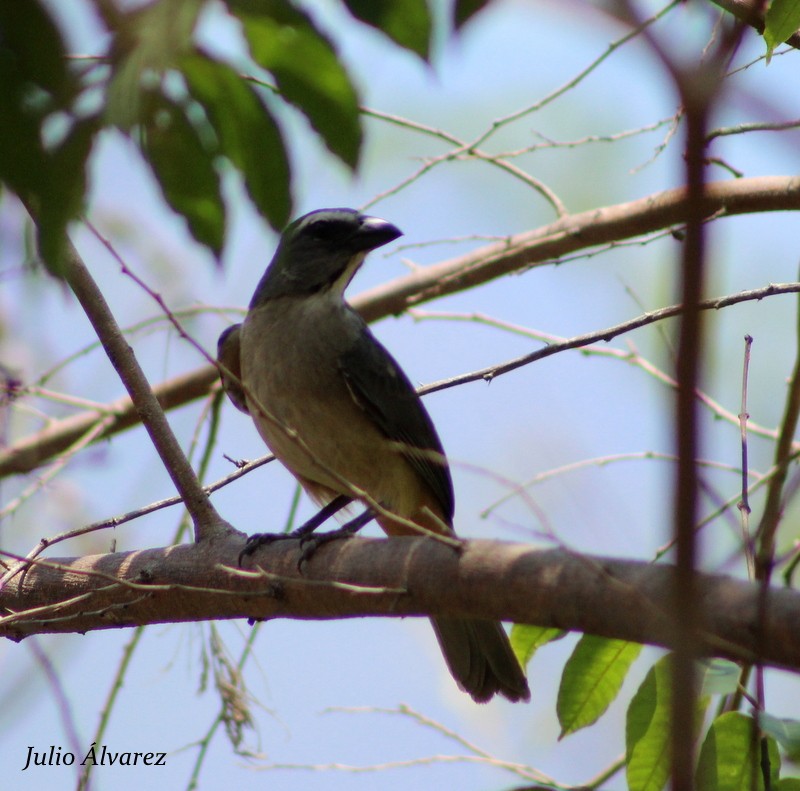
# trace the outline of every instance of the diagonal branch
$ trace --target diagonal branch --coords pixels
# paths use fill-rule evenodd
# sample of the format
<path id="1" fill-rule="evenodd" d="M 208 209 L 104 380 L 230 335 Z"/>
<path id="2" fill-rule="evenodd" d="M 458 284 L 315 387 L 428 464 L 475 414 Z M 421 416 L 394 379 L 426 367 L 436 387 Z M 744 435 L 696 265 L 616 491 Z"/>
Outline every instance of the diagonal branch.
<path id="1" fill-rule="evenodd" d="M 678 188 L 653 194 L 635 201 L 599 208 L 568 216 L 534 230 L 511 236 L 507 240 L 483 246 L 470 253 L 436 264 L 416 269 L 412 273 L 360 294 L 352 303 L 368 321 L 399 314 L 411 306 L 473 287 L 510 273 L 550 263 L 575 252 L 685 224 L 689 216 L 686 188 Z M 706 218 L 772 211 L 800 210 L 800 176 L 768 176 L 707 183 L 702 214 Z"/>
<path id="2" fill-rule="evenodd" d="M 111 362 L 129 394 L 138 414 L 193 520 L 196 540 L 212 537 L 217 532 L 230 529 L 215 510 L 170 427 L 165 415 L 131 349 L 119 327 L 104 297 L 73 245 L 69 244 L 65 253 L 64 269 L 65 277 L 91 323 Z"/>

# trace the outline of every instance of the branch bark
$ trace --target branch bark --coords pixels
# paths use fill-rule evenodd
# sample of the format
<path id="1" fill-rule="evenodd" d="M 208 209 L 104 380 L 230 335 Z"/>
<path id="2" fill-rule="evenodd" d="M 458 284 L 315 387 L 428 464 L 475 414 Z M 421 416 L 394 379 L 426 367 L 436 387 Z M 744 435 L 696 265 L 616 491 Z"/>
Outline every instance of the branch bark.
<path id="1" fill-rule="evenodd" d="M 675 570 L 672 566 L 576 554 L 561 549 L 535 550 L 528 545 L 489 541 L 468 541 L 460 554 L 434 540 L 421 538 L 353 539 L 321 547 L 302 575 L 297 572 L 298 542 L 289 539 L 260 549 L 254 559 L 270 573 L 236 570 L 236 560 L 244 541 L 240 535 L 220 537 L 198 543 L 124 553 L 56 559 L 34 564 L 27 573 L 13 578 L 0 593 L 0 635 L 18 641 L 31 634 L 80 632 L 157 623 L 236 618 L 326 619 L 369 616 L 454 615 L 539 624 L 672 648 L 677 615 L 671 607 Z M 706 616 L 699 641 L 702 652 L 745 661 L 756 659 L 776 667 L 800 669 L 800 592 L 770 588 L 764 623 L 759 623 L 759 586 L 727 577 L 697 573 L 696 590 Z"/>
<path id="2" fill-rule="evenodd" d="M 409 307 L 486 282 L 511 272 L 543 265 L 563 256 L 611 242 L 634 237 L 682 224 L 687 218 L 685 190 L 677 189 L 655 194 L 639 200 L 571 215 L 539 229 L 510 237 L 507 241 L 483 246 L 466 255 L 426 267 L 357 296 L 352 303 L 369 322 L 404 312 Z M 800 209 L 800 177 L 775 176 L 716 182 L 707 185 L 706 206 L 708 215 L 728 215 Z M 103 411 L 88 413 L 54 423 L 46 429 L 26 437 L 0 453 L 0 477 L 29 472 L 66 450 L 107 413 Z M 177 408 L 205 395 L 217 380 L 217 370 L 207 365 L 158 385 L 154 391 L 164 409 Z M 138 416 L 130 399 L 122 398 L 108 406 L 117 418 L 99 437 L 104 438 L 138 424 Z"/>

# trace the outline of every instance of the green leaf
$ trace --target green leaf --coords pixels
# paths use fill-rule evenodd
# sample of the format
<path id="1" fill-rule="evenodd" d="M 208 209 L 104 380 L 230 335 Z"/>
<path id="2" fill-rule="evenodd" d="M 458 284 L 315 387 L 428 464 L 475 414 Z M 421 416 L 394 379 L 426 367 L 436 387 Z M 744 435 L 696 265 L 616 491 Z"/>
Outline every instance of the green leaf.
<path id="1" fill-rule="evenodd" d="M 126 132 L 142 120 L 146 110 L 142 103 L 145 96 L 160 79 L 164 72 L 173 67 L 181 56 L 191 50 L 194 31 L 200 12 L 204 6 L 203 0 L 161 0 L 124 13 L 117 11 L 114 5 L 100 4 L 106 12 L 105 20 L 114 36 L 111 52 L 112 73 L 107 87 L 105 113 L 107 121 Z"/>
<path id="2" fill-rule="evenodd" d="M 738 689 L 741 673 L 741 667 L 734 662 L 725 659 L 713 658 L 698 661 L 697 665 L 701 675 L 701 694 L 707 695 L 716 694 L 732 694 Z"/>
<path id="3" fill-rule="evenodd" d="M 670 774 L 671 656 L 665 656 L 652 667 L 631 701 L 626 718 L 626 774 L 629 791 L 661 791 L 666 784 Z M 697 703 L 697 722 L 699 723 L 707 706 L 707 698 L 700 698 Z"/>
<path id="4" fill-rule="evenodd" d="M 432 29 L 432 20 L 425 0 L 394 0 L 390 2 L 382 2 L 374 0 L 344 0 L 351 14 L 363 22 L 381 31 L 397 44 L 415 53 L 425 60 L 429 60 Z"/>
<path id="5" fill-rule="evenodd" d="M 775 717 L 767 713 L 762 713 L 759 722 L 761 729 L 767 734 L 773 737 L 786 752 L 789 758 L 795 761 L 800 760 L 800 721 L 793 719 L 784 719 Z"/>
<path id="6" fill-rule="evenodd" d="M 718 717 L 711 725 L 701 748 L 697 769 L 696 782 L 697 791 L 741 791 L 764 790 L 764 783 L 760 766 L 761 754 L 760 740 L 754 737 L 755 725 L 752 718 L 738 712 L 729 712 Z M 771 787 L 775 788 L 780 768 L 780 757 L 775 740 L 767 736 L 770 768 Z"/>
<path id="7" fill-rule="evenodd" d="M 562 638 L 566 633 L 561 629 L 523 624 L 514 624 L 511 629 L 510 638 L 511 645 L 515 655 L 523 668 L 527 666 L 538 648 L 548 643 Z"/>
<path id="8" fill-rule="evenodd" d="M 0 179 L 23 200 L 31 213 L 35 216 L 38 251 L 48 269 L 55 275 L 60 275 L 68 222 L 81 212 L 86 187 L 85 176 L 86 162 L 96 130 L 95 119 L 72 121 L 72 103 L 78 92 L 78 83 L 66 67 L 66 51 L 57 28 L 40 4 L 32 0 L 20 0 L 12 3 L 0 3 L 0 162 Z"/>
<path id="9" fill-rule="evenodd" d="M 775 791 L 800 791 L 800 778 L 790 777 L 780 779 L 776 785 L 772 785 Z"/>
<path id="10" fill-rule="evenodd" d="M 86 188 L 86 165 L 99 124 L 97 117 L 90 117 L 74 123 L 62 142 L 49 153 L 47 164 L 48 181 L 38 195 L 37 240 L 40 254 L 49 271 L 58 277 L 62 277 L 63 256 L 67 240 L 67 225 L 83 211 Z"/>
<path id="11" fill-rule="evenodd" d="M 561 729 L 559 739 L 596 722 L 616 697 L 632 663 L 638 656 L 642 648 L 641 644 L 583 634 L 566 664 L 562 675 L 557 702 L 557 712 Z"/>
<path id="12" fill-rule="evenodd" d="M 273 75 L 282 96 L 301 110 L 332 152 L 352 169 L 357 165 L 362 139 L 357 93 L 332 44 L 317 28 L 305 13 L 280 0 L 225 0 L 229 11 L 240 19 L 253 60 Z"/>
<path id="13" fill-rule="evenodd" d="M 767 57 L 768 63 L 775 48 L 793 35 L 800 27 L 800 0 L 772 0 L 765 17 L 764 38 L 767 45 Z"/>
<path id="14" fill-rule="evenodd" d="M 38 196 L 47 186 L 50 180 L 47 170 L 48 155 L 42 133 L 42 124 L 54 110 L 68 109 L 77 87 L 66 68 L 65 48 L 57 28 L 38 2 L 31 0 L 19 0 L 19 2 L 0 2 L 0 138 L 0 179 L 22 197 Z"/>
<path id="15" fill-rule="evenodd" d="M 456 0 L 453 11 L 454 19 L 453 18 L 455 30 L 459 31 L 467 21 L 486 6 L 490 0 Z"/>
<path id="16" fill-rule="evenodd" d="M 259 211 L 277 231 L 283 230 L 291 215 L 290 167 L 280 131 L 268 110 L 252 87 L 232 68 L 201 53 L 196 53 L 182 59 L 179 65 L 192 97 L 202 105 L 219 141 L 219 152 L 241 171 L 248 193 Z"/>
<path id="17" fill-rule="evenodd" d="M 57 105 L 63 107 L 69 104 L 75 92 L 75 83 L 66 67 L 66 50 L 58 29 L 47 12 L 37 0 L 14 0 L 14 2 L 0 2 L 0 30 L 2 34 L 0 41 L 0 56 L 4 67 L 14 69 L 31 86 L 35 86 L 54 97 Z"/>
<path id="18" fill-rule="evenodd" d="M 184 217 L 194 238 L 211 249 L 218 258 L 221 253 L 224 239 L 225 221 L 225 210 L 220 194 L 219 179 L 213 164 L 214 152 L 207 149 L 197 131 L 185 116 L 183 109 L 165 97 L 153 94 L 150 98 L 152 104 L 149 121 L 144 128 L 143 152 L 150 163 L 166 200 L 173 209 Z"/>

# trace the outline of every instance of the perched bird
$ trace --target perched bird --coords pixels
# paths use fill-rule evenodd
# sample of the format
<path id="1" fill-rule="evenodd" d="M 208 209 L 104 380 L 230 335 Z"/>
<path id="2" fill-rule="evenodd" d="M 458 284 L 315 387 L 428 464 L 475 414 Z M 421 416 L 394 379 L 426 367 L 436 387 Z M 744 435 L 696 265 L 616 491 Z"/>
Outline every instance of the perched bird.
<path id="1" fill-rule="evenodd" d="M 223 386 L 235 406 L 251 415 L 263 440 L 314 500 L 326 507 L 294 535 L 306 535 L 330 515 L 350 503 L 358 492 L 367 493 L 367 511 L 343 529 L 353 531 L 374 517 L 388 535 L 416 535 L 414 524 L 444 535 L 453 535 L 454 496 L 448 463 L 432 421 L 406 375 L 342 295 L 368 253 L 402 235 L 391 223 L 350 209 L 324 209 L 303 216 L 286 227 L 272 261 L 257 286 L 243 324 L 227 328 L 219 338 L 218 360 L 238 381 L 222 373 Z M 458 685 L 480 703 L 500 694 L 513 701 L 530 700 L 527 681 L 500 623 L 485 620 L 435 617 L 432 624 L 448 666 Z M 252 536 L 243 554 L 275 536 Z"/>

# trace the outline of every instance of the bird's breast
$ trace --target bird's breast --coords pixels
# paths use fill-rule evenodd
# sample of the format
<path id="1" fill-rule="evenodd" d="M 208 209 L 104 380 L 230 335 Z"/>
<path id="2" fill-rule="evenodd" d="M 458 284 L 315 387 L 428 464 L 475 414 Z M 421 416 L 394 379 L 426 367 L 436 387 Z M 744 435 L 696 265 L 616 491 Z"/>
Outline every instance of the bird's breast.
<path id="1" fill-rule="evenodd" d="M 410 514 L 418 510 L 422 487 L 418 478 L 398 449 L 397 444 L 389 441 L 355 401 L 339 368 L 339 358 L 357 339 L 360 325 L 344 312 L 333 307 L 304 300 L 281 299 L 271 301 L 249 312 L 241 331 L 242 378 L 248 393 L 248 406 L 260 434 L 277 458 L 303 482 L 310 482 L 336 493 L 353 494 L 350 484 L 365 492 L 376 501 L 402 515 Z"/>

